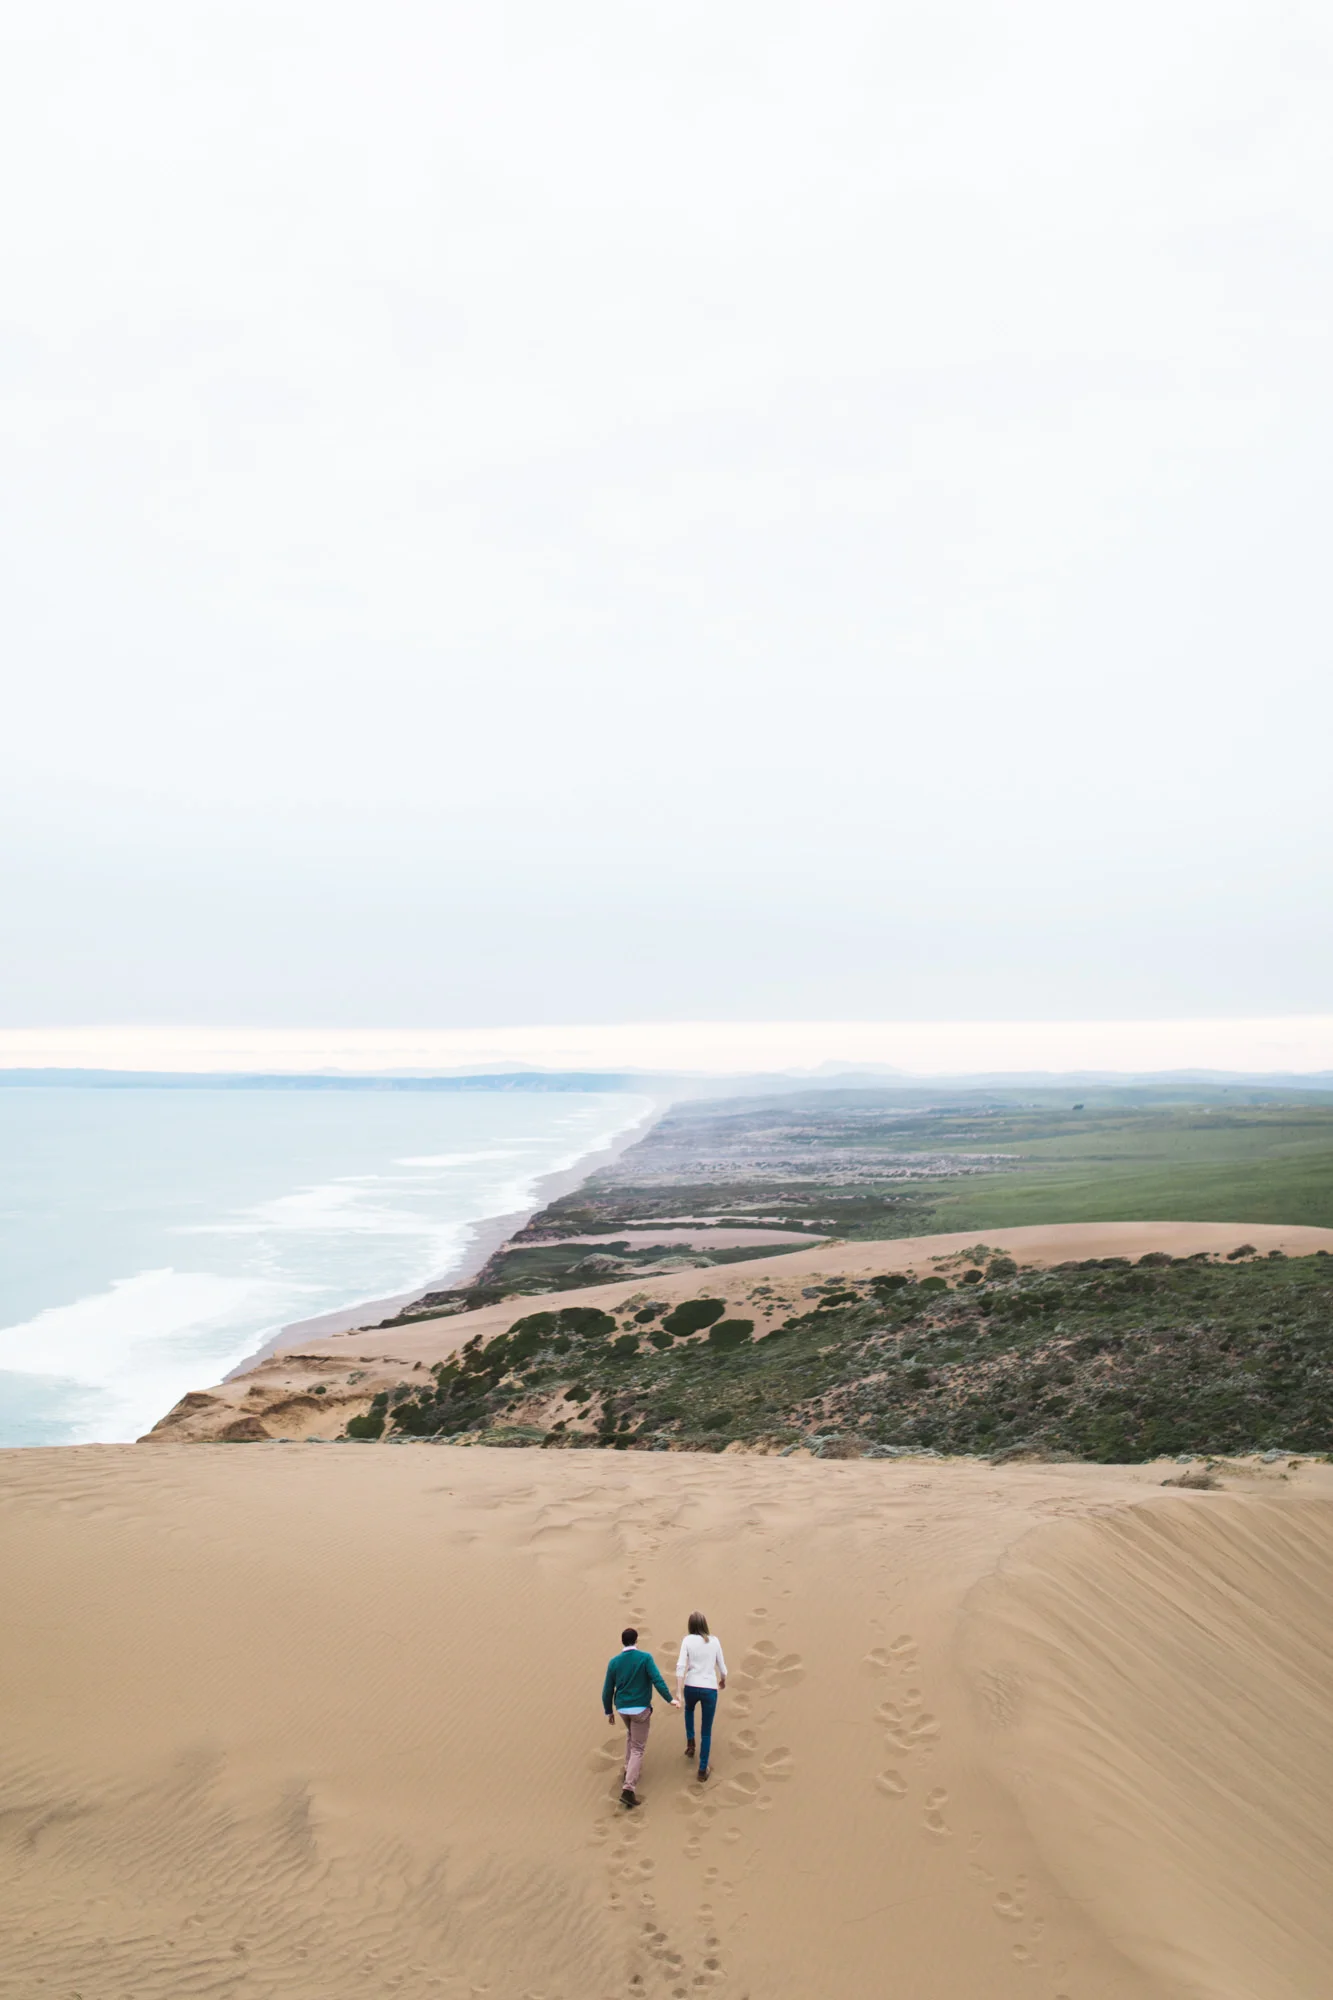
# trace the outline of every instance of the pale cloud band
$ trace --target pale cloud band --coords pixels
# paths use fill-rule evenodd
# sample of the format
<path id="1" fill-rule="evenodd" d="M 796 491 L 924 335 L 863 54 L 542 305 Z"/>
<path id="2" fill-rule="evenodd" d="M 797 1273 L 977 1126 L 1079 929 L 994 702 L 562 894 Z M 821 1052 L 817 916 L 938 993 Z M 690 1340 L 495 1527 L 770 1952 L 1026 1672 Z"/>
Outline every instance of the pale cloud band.
<path id="1" fill-rule="evenodd" d="M 0 1029 L 0 1070 L 68 1069 L 160 1073 L 383 1075 L 441 1074 L 528 1065 L 548 1070 L 643 1070 L 731 1074 L 814 1071 L 831 1065 L 876 1065 L 919 1076 L 978 1073 L 1215 1071 L 1268 1074 L 1333 1073 L 1333 1014 L 1263 1018 L 1114 1021 L 905 1022 L 663 1022 L 495 1028 L 403 1029 L 297 1029 L 150 1027 Z"/>

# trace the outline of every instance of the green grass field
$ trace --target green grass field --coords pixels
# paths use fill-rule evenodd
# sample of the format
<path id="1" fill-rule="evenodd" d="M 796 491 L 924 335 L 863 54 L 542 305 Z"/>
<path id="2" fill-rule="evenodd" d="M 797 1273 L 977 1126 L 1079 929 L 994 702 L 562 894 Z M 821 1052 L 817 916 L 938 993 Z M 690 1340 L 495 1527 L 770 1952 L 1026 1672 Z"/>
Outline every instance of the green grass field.
<path id="1" fill-rule="evenodd" d="M 1093 1108 L 1078 1113 L 998 1114 L 984 1121 L 985 1137 L 993 1147 L 1020 1155 L 1019 1169 L 972 1179 L 921 1184 L 914 1190 L 938 1229 L 992 1228 L 1038 1222 L 1165 1219 L 1333 1225 L 1333 1105 L 1271 1104 L 1255 1106 L 1203 1105 Z"/>
<path id="2" fill-rule="evenodd" d="M 771 1099 L 678 1106 L 610 1172 L 595 1176 L 537 1218 L 542 1228 L 592 1232 L 690 1216 L 736 1221 L 780 1218 L 856 1240 L 1058 1221 L 1165 1219 L 1333 1225 L 1333 1093 L 1200 1085 L 1188 1091 L 1149 1087 L 907 1089 L 806 1092 Z"/>

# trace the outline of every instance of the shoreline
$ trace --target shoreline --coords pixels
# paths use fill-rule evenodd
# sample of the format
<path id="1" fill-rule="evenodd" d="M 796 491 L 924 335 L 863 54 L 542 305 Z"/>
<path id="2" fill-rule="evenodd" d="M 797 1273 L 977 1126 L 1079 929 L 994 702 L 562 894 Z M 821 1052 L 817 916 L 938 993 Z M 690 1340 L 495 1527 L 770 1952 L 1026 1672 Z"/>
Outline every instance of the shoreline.
<path id="1" fill-rule="evenodd" d="M 391 1296 L 361 1301 L 285 1325 L 222 1376 L 223 1383 L 238 1379 L 295 1340 L 325 1339 L 355 1331 L 374 1330 L 375 1321 L 401 1311 L 433 1291 L 465 1282 L 481 1270 L 490 1257 L 537 1212 L 577 1187 L 644 1137 L 674 1100 L 655 1096 L 645 1117 L 616 1135 L 610 1143 L 578 1157 L 570 1166 L 538 1176 L 533 1184 L 534 1200 L 530 1207 L 481 1218 L 468 1224 L 469 1237 L 455 1264 L 419 1284 Z"/>

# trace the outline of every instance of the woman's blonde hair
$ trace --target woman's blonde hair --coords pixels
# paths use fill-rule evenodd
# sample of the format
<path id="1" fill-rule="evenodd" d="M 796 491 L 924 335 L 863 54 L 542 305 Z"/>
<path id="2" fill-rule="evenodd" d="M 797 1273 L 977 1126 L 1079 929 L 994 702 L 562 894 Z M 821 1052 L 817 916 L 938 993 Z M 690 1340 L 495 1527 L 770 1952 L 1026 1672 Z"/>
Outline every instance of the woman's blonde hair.
<path id="1" fill-rule="evenodd" d="M 689 1614 L 688 1625 L 688 1631 L 690 1635 L 708 1637 L 710 1632 L 706 1616 L 698 1610 Z"/>

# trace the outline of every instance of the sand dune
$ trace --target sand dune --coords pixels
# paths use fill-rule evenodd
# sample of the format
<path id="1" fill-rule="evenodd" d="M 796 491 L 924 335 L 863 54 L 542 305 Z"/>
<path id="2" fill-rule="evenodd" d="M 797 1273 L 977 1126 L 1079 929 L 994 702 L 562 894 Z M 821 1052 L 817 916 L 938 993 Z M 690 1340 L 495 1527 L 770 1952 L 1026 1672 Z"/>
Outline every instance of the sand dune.
<path id="1" fill-rule="evenodd" d="M 1228 1468 L 1223 1493 L 1164 1491 L 1162 1467 L 807 1462 L 684 1455 L 308 1449 L 273 1445 L 11 1453 L 0 1456 L 0 1565 L 8 1614 L 0 1678 L 0 1995 L 89 2000 L 329 2000 L 367 1994 L 464 2000 L 811 1999 L 829 1994 L 1041 2000 L 1284 2000 L 1333 1988 L 1333 1734 L 1326 1697 L 1333 1600 L 1333 1472 L 1325 1466 Z M 670 1668 L 686 1612 L 708 1610 L 734 1670 L 720 1709 L 714 1781 L 701 1788 L 682 1757 L 678 1720 L 658 1712 L 639 1814 L 619 1810 L 617 1742 L 599 1711 L 601 1669 L 627 1616 Z"/>
<path id="2" fill-rule="evenodd" d="M 1333 1601 L 1333 1514 L 1327 1498 L 1258 1499 L 1216 1495 L 1203 1506 L 1140 1507 L 1042 1532 L 1017 1550 L 970 1606 L 972 1666 L 983 1724 L 993 1735 L 992 1761 L 1023 1800 L 1025 1818 L 1064 1886 L 1168 1992 L 1307 2000 L 1333 1984 L 1333 1732 L 1329 1719 L 1329 1608 Z"/>
<path id="3" fill-rule="evenodd" d="M 788 1254 L 705 1271 L 689 1270 L 509 1300 L 463 1314 L 318 1338 L 299 1336 L 212 1389 L 191 1392 L 149 1433 L 155 1441 L 335 1437 L 351 1415 L 365 1411 L 373 1395 L 448 1357 L 476 1334 L 486 1339 L 508 1328 L 520 1315 L 552 1306 L 594 1305 L 613 1310 L 634 1293 L 672 1302 L 701 1295 L 719 1297 L 752 1318 L 761 1336 L 794 1311 L 805 1310 L 801 1289 L 829 1277 L 865 1277 L 892 1271 L 934 1272 L 965 1262 L 979 1241 L 975 1231 L 910 1238 L 831 1242 Z M 1333 1251 L 1333 1228 L 1167 1221 L 1030 1225 L 986 1232 L 985 1242 L 1033 1267 L 1092 1257 L 1141 1255 L 1152 1250 L 1183 1257 L 1202 1251 L 1221 1256 L 1243 1244 L 1296 1256 Z"/>

